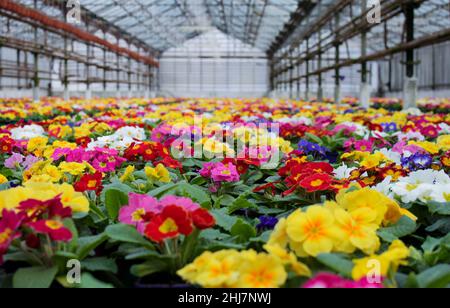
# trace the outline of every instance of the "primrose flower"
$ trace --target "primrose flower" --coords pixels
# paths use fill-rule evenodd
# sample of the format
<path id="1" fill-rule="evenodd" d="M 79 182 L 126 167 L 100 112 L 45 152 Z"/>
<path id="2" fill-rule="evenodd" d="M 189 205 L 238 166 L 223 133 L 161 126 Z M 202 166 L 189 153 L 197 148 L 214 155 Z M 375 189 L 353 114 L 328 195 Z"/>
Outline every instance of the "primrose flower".
<path id="1" fill-rule="evenodd" d="M 220 163 L 206 163 L 200 171 L 200 175 L 206 178 L 211 178 L 214 182 L 218 183 L 225 182 L 237 182 L 240 180 L 240 176 L 236 166 L 230 162 L 226 164 Z"/>
<path id="2" fill-rule="evenodd" d="M 0 210 L 7 209 L 14 209 L 18 207 L 20 203 L 29 199 L 33 199 L 43 201 L 52 199 L 60 195 L 62 203 L 65 207 L 69 207 L 76 213 L 85 213 L 89 212 L 89 201 L 82 193 L 76 192 L 73 186 L 66 183 L 59 185 L 46 182 L 38 182 L 28 181 L 22 187 L 17 187 L 2 191 L 0 191 Z"/>
<path id="3" fill-rule="evenodd" d="M 20 168 L 24 160 L 24 156 L 18 153 L 13 153 L 13 154 L 10 158 L 6 159 L 4 164 L 6 168 L 11 169 L 16 169 Z"/>
<path id="4" fill-rule="evenodd" d="M 333 251 L 337 237 L 340 233 L 335 224 L 335 219 L 332 211 L 321 206 L 313 206 L 308 208 L 305 212 L 298 210 L 288 217 L 286 231 L 289 237 L 291 248 L 295 251 L 298 256 L 313 256 L 315 257 L 323 253 L 329 253 Z"/>
<path id="5" fill-rule="evenodd" d="M 158 200 L 152 197 L 145 195 L 140 195 L 133 193 L 129 193 L 129 205 L 121 208 L 119 212 L 119 220 L 121 223 L 135 226 L 141 234 L 144 234 L 146 223 L 145 217 L 148 212 L 154 212 L 157 207 L 158 209 Z"/>
<path id="6" fill-rule="evenodd" d="M 239 174 L 235 165 L 230 163 L 230 164 L 225 165 L 221 164 L 216 165 L 214 169 L 211 172 L 211 177 L 214 182 L 237 182 L 241 179 L 240 178 Z"/>
<path id="7" fill-rule="evenodd" d="M 366 278 L 362 278 L 361 280 L 355 282 L 355 281 L 345 279 L 337 275 L 329 273 L 321 273 L 316 276 L 307 282 L 302 288 L 309 289 L 367 289 L 365 288 L 371 289 L 375 289 L 384 288 L 381 283 L 372 283 L 368 282 Z"/>
<path id="8" fill-rule="evenodd" d="M 32 124 L 34 125 L 29 125 L 22 127 L 11 129 L 11 137 L 15 140 L 29 140 L 33 138 L 39 137 L 43 137 L 45 135 L 45 131 L 43 127 L 39 126 L 40 125 Z"/>
<path id="9" fill-rule="evenodd" d="M 335 215 L 337 226 L 340 232 L 341 240 L 336 245 L 336 250 L 347 253 L 353 253 L 358 249 L 368 254 L 372 254 L 380 248 L 380 241 L 376 233 L 380 226 L 376 224 L 377 212 L 369 208 L 360 208 L 350 212 L 348 212 L 342 209 L 335 210 Z"/>
<path id="10" fill-rule="evenodd" d="M 283 286 L 287 279 L 287 273 L 284 263 L 279 257 L 269 254 L 261 253 L 259 254 L 252 250 L 239 252 L 234 250 L 225 250 L 214 253 L 205 252 L 191 264 L 180 270 L 177 274 L 187 281 L 193 284 L 208 288 L 277 288 Z"/>
<path id="11" fill-rule="evenodd" d="M 417 153 L 407 157 L 405 156 L 401 159 L 401 163 L 403 167 L 407 168 L 412 171 L 414 171 L 428 169 L 431 167 L 433 160 L 432 156 L 428 154 L 425 154 Z"/>
<path id="12" fill-rule="evenodd" d="M 396 223 L 404 214 L 414 220 L 418 219 L 407 210 L 401 208 L 398 203 L 381 193 L 375 190 L 368 188 L 364 188 L 348 192 L 344 189 L 337 195 L 336 199 L 338 204 L 345 209 L 351 212 L 357 209 L 364 208 L 369 208 L 373 210 L 377 213 L 377 218 L 375 222 L 378 225 L 383 224 Z"/>
<path id="13" fill-rule="evenodd" d="M 146 226 L 144 233 L 150 239 L 155 242 L 160 243 L 167 239 L 178 237 L 181 234 L 186 236 L 190 235 L 193 231 L 193 225 L 188 212 L 183 208 L 175 205 L 171 205 L 164 208 L 160 214 L 152 218 Z"/>
<path id="14" fill-rule="evenodd" d="M 169 171 L 167 170 L 163 164 L 159 164 L 155 167 L 157 168 L 145 167 L 145 172 L 148 178 L 152 180 L 153 181 L 158 181 L 164 183 L 170 183 L 171 179 Z"/>

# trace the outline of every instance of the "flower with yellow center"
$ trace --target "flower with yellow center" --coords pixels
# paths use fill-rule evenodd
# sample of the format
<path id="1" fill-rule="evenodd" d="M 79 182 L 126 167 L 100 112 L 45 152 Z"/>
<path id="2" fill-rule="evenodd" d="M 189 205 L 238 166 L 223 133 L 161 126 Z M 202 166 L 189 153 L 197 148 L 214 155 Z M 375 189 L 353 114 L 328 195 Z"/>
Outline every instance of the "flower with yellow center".
<path id="1" fill-rule="evenodd" d="M 396 223 L 404 214 L 413 219 L 415 216 L 406 210 L 401 208 L 398 203 L 378 191 L 368 188 L 364 188 L 351 191 L 343 190 L 336 196 L 337 203 L 343 208 L 351 212 L 361 208 L 368 208 L 373 210 L 377 213 L 377 217 L 374 223 L 380 225 L 384 222 L 385 224 Z"/>
<path id="2" fill-rule="evenodd" d="M 375 223 L 378 214 L 373 210 L 369 208 L 360 208 L 350 212 L 348 212 L 342 209 L 338 209 L 334 212 L 338 228 L 341 232 L 342 240 L 336 244 L 336 249 L 341 252 L 348 253 L 353 253 L 358 249 L 367 254 L 372 254 L 380 248 L 380 241 L 376 233 L 380 226 Z"/>
<path id="3" fill-rule="evenodd" d="M 46 137 L 37 137 L 30 139 L 27 145 L 27 151 L 31 153 L 34 153 L 36 156 L 41 157 L 43 153 L 48 142 L 48 138 Z"/>
<path id="4" fill-rule="evenodd" d="M 287 274 L 282 262 L 277 258 L 273 256 L 265 254 L 258 254 L 255 259 L 250 262 L 244 262 L 241 271 L 241 276 L 236 285 L 237 288 L 277 288 L 282 286 L 287 281 Z"/>
<path id="5" fill-rule="evenodd" d="M 145 167 L 145 172 L 148 178 L 153 181 L 158 181 L 164 183 L 170 183 L 171 179 L 169 171 L 166 169 L 164 165 L 160 164 L 159 164 L 155 167 L 157 168 Z"/>
<path id="6" fill-rule="evenodd" d="M 68 173 L 74 176 L 77 176 L 83 174 L 86 168 L 86 164 L 77 163 L 73 162 L 69 163 L 65 162 L 62 162 L 59 166 L 59 170 L 64 173 Z"/>
<path id="7" fill-rule="evenodd" d="M 364 158 L 361 163 L 361 166 L 369 169 L 374 168 L 380 166 L 380 164 L 387 161 L 388 160 L 385 155 L 379 152 L 376 153 L 371 155 L 370 155 Z"/>
<path id="8" fill-rule="evenodd" d="M 209 258 L 203 268 L 199 269 L 199 273 L 192 282 L 193 282 L 207 288 L 231 287 L 236 285 L 239 277 L 239 269 L 242 264 L 240 254 L 236 251 L 222 251 L 213 255 L 213 257 Z"/>
<path id="9" fill-rule="evenodd" d="M 323 253 L 329 253 L 333 251 L 335 241 L 338 234 L 339 233 L 335 225 L 335 219 L 332 211 L 322 206 L 313 206 L 308 208 L 306 212 L 298 210 L 288 217 L 286 230 L 290 240 L 290 245 L 299 257 L 311 256 L 315 257 Z"/>

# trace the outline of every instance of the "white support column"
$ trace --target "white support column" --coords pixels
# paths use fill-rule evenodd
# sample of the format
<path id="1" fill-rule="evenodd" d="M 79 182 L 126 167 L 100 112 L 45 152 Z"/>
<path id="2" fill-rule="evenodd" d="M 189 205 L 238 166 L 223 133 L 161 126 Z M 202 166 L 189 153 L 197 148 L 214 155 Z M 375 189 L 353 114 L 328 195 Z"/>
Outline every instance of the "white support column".
<path id="1" fill-rule="evenodd" d="M 404 91 L 404 109 L 414 108 L 417 107 L 416 102 L 417 102 L 418 94 L 418 83 L 416 78 L 408 78 L 405 80 Z"/>
<path id="2" fill-rule="evenodd" d="M 371 92 L 371 88 L 370 84 L 366 83 L 362 83 L 361 85 L 360 94 L 360 98 L 361 106 L 364 108 L 369 108 L 370 106 Z"/>

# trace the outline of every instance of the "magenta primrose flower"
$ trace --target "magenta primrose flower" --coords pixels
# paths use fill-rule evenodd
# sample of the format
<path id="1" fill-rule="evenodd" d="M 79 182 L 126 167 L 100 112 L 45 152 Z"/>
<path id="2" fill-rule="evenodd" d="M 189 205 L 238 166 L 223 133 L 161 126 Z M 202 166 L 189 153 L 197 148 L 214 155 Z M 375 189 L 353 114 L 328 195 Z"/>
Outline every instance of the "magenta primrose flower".
<path id="1" fill-rule="evenodd" d="M 345 279 L 337 275 L 329 273 L 320 273 L 313 278 L 308 281 L 302 288 L 309 289 L 319 288 L 332 289 L 362 289 L 371 288 L 375 289 L 384 288 L 383 283 L 370 283 L 364 278 L 359 281 L 354 281 Z"/>
<path id="2" fill-rule="evenodd" d="M 230 163 L 230 164 L 225 165 L 221 163 L 218 163 L 211 171 L 211 177 L 214 182 L 237 182 L 240 180 L 240 176 L 235 165 Z"/>
<path id="3" fill-rule="evenodd" d="M 183 208 L 190 213 L 195 211 L 201 208 L 199 204 L 193 202 L 191 199 L 182 197 L 172 196 L 167 196 L 158 201 L 157 199 L 147 195 L 142 195 L 134 193 L 129 193 L 129 205 L 121 208 L 119 214 L 119 222 L 129 225 L 136 226 L 138 231 L 142 234 L 144 233 L 147 222 L 145 218 L 149 214 L 156 215 L 161 214 L 166 207 L 175 205 Z"/>
<path id="4" fill-rule="evenodd" d="M 158 200 L 150 196 L 146 195 L 141 195 L 133 193 L 129 193 L 129 205 L 121 208 L 119 214 L 119 222 L 137 227 L 138 232 L 144 234 L 146 223 L 144 219 L 147 212 L 154 212 L 158 207 Z"/>

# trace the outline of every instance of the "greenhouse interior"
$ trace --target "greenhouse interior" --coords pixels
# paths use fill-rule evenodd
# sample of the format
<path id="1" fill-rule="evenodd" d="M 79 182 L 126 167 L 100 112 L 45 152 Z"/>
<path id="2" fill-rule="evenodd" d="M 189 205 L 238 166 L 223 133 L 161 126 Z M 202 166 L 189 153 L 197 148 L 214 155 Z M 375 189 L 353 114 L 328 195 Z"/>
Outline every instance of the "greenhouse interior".
<path id="1" fill-rule="evenodd" d="M 450 288 L 450 1 L 442 0 L 0 0 L 0 288 L 127 288 L 172 290 L 167 300 L 177 304 L 271 304 L 281 300 L 272 289 L 351 288 Z M 243 296 L 232 296 L 203 289 L 256 289 Z"/>

